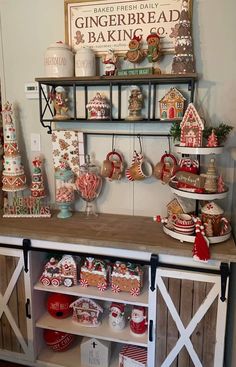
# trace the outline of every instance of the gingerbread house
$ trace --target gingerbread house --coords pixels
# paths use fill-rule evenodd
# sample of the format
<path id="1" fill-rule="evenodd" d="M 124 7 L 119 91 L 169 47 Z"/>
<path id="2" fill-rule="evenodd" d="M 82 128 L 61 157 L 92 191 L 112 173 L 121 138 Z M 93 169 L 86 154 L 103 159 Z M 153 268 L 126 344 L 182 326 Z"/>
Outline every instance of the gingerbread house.
<path id="1" fill-rule="evenodd" d="M 160 119 L 163 120 L 169 119 L 167 120 L 176 119 L 182 119 L 183 115 L 184 108 L 184 104 L 186 100 L 182 94 L 175 88 L 171 88 L 159 102 L 160 110 Z"/>
<path id="2" fill-rule="evenodd" d="M 96 286 L 100 291 L 104 291 L 108 287 L 109 281 L 110 267 L 108 263 L 102 260 L 91 257 L 86 257 L 80 271 L 80 282 L 81 286 L 85 287 L 90 286 Z"/>
<path id="3" fill-rule="evenodd" d="M 73 308 L 73 313 L 72 320 L 76 322 L 89 327 L 95 327 L 99 325 L 100 325 L 100 318 L 101 314 L 103 311 L 102 307 L 97 303 L 89 298 L 86 298 L 80 297 L 69 306 Z"/>
<path id="4" fill-rule="evenodd" d="M 180 124 L 181 131 L 180 144 L 181 146 L 192 147 L 201 147 L 202 145 L 202 141 L 204 126 L 203 120 L 200 117 L 196 109 L 192 103 L 190 103 L 187 108 L 184 115 L 183 119 Z"/>
<path id="5" fill-rule="evenodd" d="M 111 278 L 111 285 L 113 293 L 118 293 L 122 291 L 130 292 L 131 295 L 136 296 L 140 294 L 143 284 L 143 269 L 140 265 L 128 262 L 127 263 L 118 261 L 116 261 L 113 267 Z"/>
<path id="6" fill-rule="evenodd" d="M 170 201 L 167 205 L 167 211 L 168 215 L 174 215 L 186 213 L 190 213 L 194 212 L 195 208 L 195 204 L 194 200 L 186 198 L 178 197 L 180 196 L 175 196 L 175 198 Z"/>
<path id="7" fill-rule="evenodd" d="M 100 119 L 104 120 L 105 119 L 109 119 L 110 115 L 110 111 L 111 107 L 110 103 L 107 99 L 105 95 L 103 95 L 98 92 L 96 94 L 89 102 L 86 106 L 88 113 L 88 118 L 91 119 Z"/>

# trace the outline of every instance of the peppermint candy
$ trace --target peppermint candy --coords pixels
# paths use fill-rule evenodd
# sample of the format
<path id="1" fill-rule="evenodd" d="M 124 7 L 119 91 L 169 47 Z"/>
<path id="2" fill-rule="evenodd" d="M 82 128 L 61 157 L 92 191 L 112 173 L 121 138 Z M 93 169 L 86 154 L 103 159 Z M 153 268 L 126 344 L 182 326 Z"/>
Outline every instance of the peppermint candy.
<path id="1" fill-rule="evenodd" d="M 47 277 L 42 277 L 40 280 L 43 285 L 45 286 L 49 286 L 50 284 L 50 279 Z"/>
<path id="2" fill-rule="evenodd" d="M 133 296 L 137 296 L 140 295 L 140 289 L 135 287 L 130 290 L 130 294 Z"/>
<path id="3" fill-rule="evenodd" d="M 83 287 L 88 287 L 88 281 L 85 279 L 81 279 L 80 281 L 80 285 Z"/>
<path id="4" fill-rule="evenodd" d="M 58 287 L 60 284 L 60 280 L 56 278 L 53 278 L 51 282 L 51 283 L 54 287 Z"/>
<path id="5" fill-rule="evenodd" d="M 98 290 L 102 292 L 106 290 L 107 288 L 107 287 L 106 283 L 102 282 L 100 282 L 99 284 L 98 282 L 97 288 L 100 289 Z"/>
<path id="6" fill-rule="evenodd" d="M 120 287 L 118 285 L 112 284 L 111 288 L 112 290 L 112 292 L 117 293 L 121 292 L 120 291 Z"/>

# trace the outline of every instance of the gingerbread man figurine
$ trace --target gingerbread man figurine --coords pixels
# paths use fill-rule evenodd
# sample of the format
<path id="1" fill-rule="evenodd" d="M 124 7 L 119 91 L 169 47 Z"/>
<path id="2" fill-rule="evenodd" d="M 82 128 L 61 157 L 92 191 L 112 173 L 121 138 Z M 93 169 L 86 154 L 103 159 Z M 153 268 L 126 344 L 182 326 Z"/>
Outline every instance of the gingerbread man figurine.
<path id="1" fill-rule="evenodd" d="M 140 36 L 136 36 L 136 35 L 130 40 L 129 45 L 129 49 L 126 54 L 125 59 L 129 60 L 132 63 L 141 63 L 144 59 L 146 56 L 146 54 L 144 50 L 141 50 L 141 43 L 142 37 Z"/>
<path id="2" fill-rule="evenodd" d="M 147 36 L 146 40 L 148 44 L 147 57 L 149 62 L 156 62 L 158 59 L 160 55 L 160 38 L 158 34 L 156 33 L 152 33 Z"/>

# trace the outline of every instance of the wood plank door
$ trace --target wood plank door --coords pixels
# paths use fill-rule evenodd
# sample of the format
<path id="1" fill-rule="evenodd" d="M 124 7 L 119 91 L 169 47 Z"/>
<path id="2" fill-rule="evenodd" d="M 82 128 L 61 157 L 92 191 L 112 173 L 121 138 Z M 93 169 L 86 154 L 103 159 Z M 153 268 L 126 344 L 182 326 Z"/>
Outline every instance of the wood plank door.
<path id="1" fill-rule="evenodd" d="M 220 301 L 221 291 L 221 277 L 217 274 L 213 274 L 187 271 L 171 270 L 159 268 L 156 275 L 157 289 L 156 359 L 156 367 L 222 367 L 223 365 L 227 302 Z M 226 292 L 226 298 L 228 293 L 228 286 Z"/>
<path id="2" fill-rule="evenodd" d="M 24 270 L 23 251 L 14 249 L 4 248 L 0 248 L 0 358 L 20 362 L 29 361 L 33 361 L 32 324 L 29 306 L 30 306 L 30 287 L 29 276 Z"/>

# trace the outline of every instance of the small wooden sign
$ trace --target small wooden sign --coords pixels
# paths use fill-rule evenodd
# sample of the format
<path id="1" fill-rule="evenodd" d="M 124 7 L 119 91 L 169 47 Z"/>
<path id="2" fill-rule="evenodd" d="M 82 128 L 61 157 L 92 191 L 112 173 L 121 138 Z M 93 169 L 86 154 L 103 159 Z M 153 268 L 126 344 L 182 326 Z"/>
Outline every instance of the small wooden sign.
<path id="1" fill-rule="evenodd" d="M 187 172 L 184 172 L 180 171 L 176 173 L 176 178 L 178 181 L 178 186 L 179 188 L 183 187 L 187 188 L 188 187 L 199 188 L 203 189 L 204 188 L 205 178 L 199 175 Z"/>
<path id="2" fill-rule="evenodd" d="M 44 206 L 41 198 L 38 198 L 30 196 L 28 197 L 14 197 L 12 203 L 9 203 L 8 199 L 4 197 L 4 212 L 3 217 L 44 217 L 46 218 L 51 217 L 50 209 L 48 206 Z"/>
<path id="3" fill-rule="evenodd" d="M 153 74 L 153 68 L 151 67 L 143 67 L 145 68 L 128 69 L 118 70 L 117 73 L 118 76 L 122 76 L 137 75 L 146 75 Z"/>

